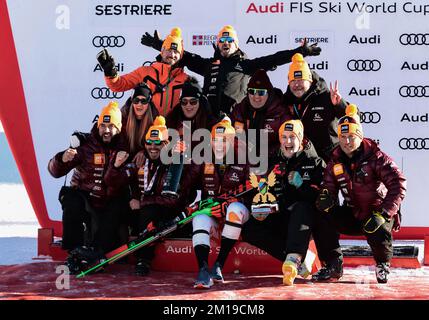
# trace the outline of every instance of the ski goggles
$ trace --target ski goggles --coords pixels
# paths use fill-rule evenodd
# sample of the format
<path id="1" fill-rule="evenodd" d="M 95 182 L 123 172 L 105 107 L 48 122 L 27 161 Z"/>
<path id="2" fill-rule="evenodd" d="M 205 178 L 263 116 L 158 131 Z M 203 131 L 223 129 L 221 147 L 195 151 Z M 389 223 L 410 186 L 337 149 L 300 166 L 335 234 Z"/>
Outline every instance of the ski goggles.
<path id="1" fill-rule="evenodd" d="M 193 98 L 188 100 L 186 99 L 181 99 L 181 105 L 184 106 L 188 105 L 189 103 L 192 106 L 198 105 L 197 104 L 199 100 L 200 99 L 194 98 Z"/>
<path id="2" fill-rule="evenodd" d="M 163 140 L 156 140 L 148 139 L 144 142 L 148 145 L 153 145 L 151 144 L 157 145 L 161 145 L 162 141 Z"/>
<path id="3" fill-rule="evenodd" d="M 232 43 L 236 40 L 232 37 L 226 36 L 228 37 L 220 37 L 219 39 L 219 43 Z"/>
<path id="4" fill-rule="evenodd" d="M 137 104 L 142 103 L 140 104 L 145 104 L 149 103 L 149 100 L 145 98 L 141 99 L 140 99 L 136 97 L 137 98 L 133 98 L 132 101 L 133 104 Z"/>
<path id="5" fill-rule="evenodd" d="M 252 88 L 248 88 L 247 91 L 248 94 L 252 95 L 265 96 L 268 92 L 268 90 L 266 89 L 260 89 Z"/>

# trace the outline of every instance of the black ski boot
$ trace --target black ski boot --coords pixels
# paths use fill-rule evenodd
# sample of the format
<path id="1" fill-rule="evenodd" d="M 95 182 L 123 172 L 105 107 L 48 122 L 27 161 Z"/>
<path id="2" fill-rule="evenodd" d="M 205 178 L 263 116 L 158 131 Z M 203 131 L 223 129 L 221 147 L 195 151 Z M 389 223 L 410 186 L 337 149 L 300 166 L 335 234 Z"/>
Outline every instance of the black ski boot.
<path id="1" fill-rule="evenodd" d="M 139 259 L 135 267 L 135 274 L 138 276 L 147 276 L 150 272 L 150 264 L 147 260 L 143 259 Z"/>
<path id="2" fill-rule="evenodd" d="M 329 262 L 316 273 L 312 276 L 312 281 L 318 281 L 339 280 L 343 275 L 343 260 L 342 258 L 338 258 Z"/>
<path id="3" fill-rule="evenodd" d="M 64 265 L 69 269 L 69 273 L 72 275 L 75 275 L 79 273 L 84 270 L 85 270 L 85 266 L 81 261 L 81 260 L 71 253 L 70 253 L 66 260 Z"/>

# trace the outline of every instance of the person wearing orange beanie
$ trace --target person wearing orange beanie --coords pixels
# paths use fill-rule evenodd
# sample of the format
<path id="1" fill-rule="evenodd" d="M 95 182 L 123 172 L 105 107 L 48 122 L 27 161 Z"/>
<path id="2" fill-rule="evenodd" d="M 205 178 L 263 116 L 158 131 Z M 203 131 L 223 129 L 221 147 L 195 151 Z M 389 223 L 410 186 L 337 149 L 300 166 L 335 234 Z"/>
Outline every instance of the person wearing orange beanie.
<path id="1" fill-rule="evenodd" d="M 179 103 L 181 87 L 188 77 L 179 63 L 183 56 L 184 48 L 181 28 L 175 27 L 170 32 L 161 44 L 159 48 L 160 54 L 152 64 L 142 66 L 127 74 L 119 76 L 114 59 L 105 48 L 97 54 L 97 59 L 104 72 L 105 77 L 105 81 L 109 89 L 115 92 L 122 92 L 130 90 L 134 88 L 140 83 L 144 81 L 149 87 L 152 93 L 152 102 L 156 107 L 159 114 L 165 116 Z"/>
<path id="2" fill-rule="evenodd" d="M 204 58 L 196 54 L 185 51 L 181 63 L 192 71 L 204 77 L 204 81 L 203 94 L 207 96 L 214 113 L 221 118 L 221 112 L 230 114 L 232 106 L 239 102 L 246 96 L 247 84 L 251 76 L 259 69 L 263 69 L 268 72 L 276 67 L 291 62 L 291 58 L 295 53 L 299 53 L 305 56 L 314 56 L 320 54 L 321 49 L 314 44 L 309 46 L 304 40 L 303 45 L 291 50 L 284 50 L 268 55 L 252 59 L 249 59 L 245 53 L 239 48 L 239 41 L 237 32 L 232 25 L 225 25 L 219 30 L 216 41 L 213 45 L 214 49 L 214 54 L 212 58 Z M 155 29 L 153 37 L 147 32 L 142 36 L 141 43 L 159 50 L 163 42 Z"/>
<path id="3" fill-rule="evenodd" d="M 337 133 L 339 137 L 339 145 L 333 150 L 331 159 L 324 171 L 323 188 L 316 201 L 316 207 L 320 212 L 316 216 L 313 234 L 320 260 L 324 263 L 324 267 L 312 276 L 314 281 L 324 281 L 332 279 L 341 279 L 343 272 L 343 256 L 339 242 L 339 234 L 358 235 L 365 236 L 373 254 L 376 265 L 375 272 L 378 283 L 386 283 L 390 272 L 389 268 L 393 253 L 392 238 L 392 231 L 399 231 L 401 219 L 400 206 L 406 194 L 406 178 L 390 156 L 382 151 L 374 140 L 364 137 L 356 105 L 348 105 L 346 109 L 346 115 L 340 118 L 338 122 Z M 344 199 L 343 204 L 339 206 L 338 195 L 340 191 Z"/>
<path id="4" fill-rule="evenodd" d="M 65 176 L 74 169 L 69 186 L 62 187 L 59 197 L 63 211 L 63 231 L 62 248 L 71 252 L 75 250 L 86 250 L 82 246 L 88 247 L 89 255 L 102 257 L 104 253 L 114 249 L 127 241 L 127 237 L 120 236 L 124 226 L 122 217 L 128 210 L 128 197 L 122 195 L 127 194 L 128 188 L 119 184 L 117 180 L 109 178 L 109 173 L 124 165 L 130 156 L 120 146 L 119 134 L 122 127 L 120 110 L 116 101 L 111 101 L 101 111 L 96 125 L 92 128 L 91 133 L 85 135 L 85 143 L 78 145 L 75 140 L 70 148 L 55 155 L 48 163 L 48 171 L 55 178 Z M 71 254 L 67 262 L 71 273 L 79 272 L 81 266 L 71 258 L 75 254 Z"/>
<path id="5" fill-rule="evenodd" d="M 243 240 L 263 250 L 276 259 L 282 261 L 283 284 L 287 286 L 293 286 L 296 276 L 309 277 L 314 261 L 314 254 L 307 254 L 310 241 L 314 216 L 316 212 L 314 202 L 318 195 L 325 165 L 324 161 L 318 156 L 311 142 L 305 136 L 304 126 L 300 120 L 287 120 L 281 124 L 276 137 L 280 143 L 275 157 L 271 159 L 275 165 L 272 172 L 275 182 L 271 192 L 275 198 L 278 207 L 277 211 L 271 213 L 265 218 L 252 212 L 248 221 L 243 226 L 241 235 Z"/>
<path id="6" fill-rule="evenodd" d="M 283 97 L 285 105 L 290 115 L 293 119 L 300 119 L 306 129 L 306 136 L 312 141 L 317 152 L 326 162 L 329 161 L 330 153 L 338 144 L 338 137 L 336 134 L 336 130 L 339 118 L 345 115 L 346 101 L 342 98 L 338 88 L 338 82 L 328 88 L 324 79 L 318 75 L 315 71 L 311 71 L 308 64 L 305 60 L 303 55 L 297 53 L 292 58 L 288 73 L 288 86 Z"/>

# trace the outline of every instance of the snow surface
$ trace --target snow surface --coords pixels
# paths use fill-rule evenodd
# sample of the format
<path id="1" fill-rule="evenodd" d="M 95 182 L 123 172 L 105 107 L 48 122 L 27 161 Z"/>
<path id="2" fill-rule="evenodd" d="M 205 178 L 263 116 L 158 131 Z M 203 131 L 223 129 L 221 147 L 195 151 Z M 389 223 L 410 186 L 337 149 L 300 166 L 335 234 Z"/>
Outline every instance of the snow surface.
<path id="1" fill-rule="evenodd" d="M 0 184 L 0 199 L 1 203 L 0 218 L 0 265 L 6 265 L 33 262 L 33 258 L 37 256 L 37 230 L 40 227 L 30 202 L 26 191 L 24 185 L 20 184 Z"/>

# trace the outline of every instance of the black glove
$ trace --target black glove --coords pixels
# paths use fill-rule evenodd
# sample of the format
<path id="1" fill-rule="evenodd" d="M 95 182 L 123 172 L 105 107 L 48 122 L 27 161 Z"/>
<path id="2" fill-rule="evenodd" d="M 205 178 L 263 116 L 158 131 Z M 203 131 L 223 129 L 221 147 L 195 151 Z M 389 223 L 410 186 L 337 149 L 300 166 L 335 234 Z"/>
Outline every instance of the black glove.
<path id="1" fill-rule="evenodd" d="M 317 46 L 317 43 L 314 43 L 309 46 L 306 37 L 301 47 L 302 54 L 304 57 L 309 56 L 316 56 L 320 55 L 321 49 L 321 48 Z"/>
<path id="2" fill-rule="evenodd" d="M 159 51 L 161 51 L 163 40 L 160 39 L 157 30 L 155 30 L 153 36 L 151 35 L 147 32 L 141 37 L 141 44 L 146 46 L 151 47 Z"/>
<path id="3" fill-rule="evenodd" d="M 107 49 L 104 49 L 97 54 L 97 59 L 103 70 L 106 77 L 116 77 L 117 75 L 117 70 L 115 66 L 115 62 L 113 57 L 108 53 Z"/>
<path id="4" fill-rule="evenodd" d="M 370 234 L 376 232 L 386 221 L 390 221 L 387 215 L 388 214 L 383 211 L 373 211 L 372 215 L 371 216 L 365 223 L 363 227 L 364 232 Z"/>
<path id="5" fill-rule="evenodd" d="M 331 208 L 335 205 L 335 201 L 331 195 L 330 195 L 328 190 L 324 188 L 318 196 L 315 203 L 317 209 L 324 212 L 328 213 Z"/>
<path id="6" fill-rule="evenodd" d="M 77 131 L 74 131 L 70 138 L 70 147 L 72 148 L 76 148 L 84 144 L 88 139 L 90 135 L 90 133 L 85 133 Z"/>

